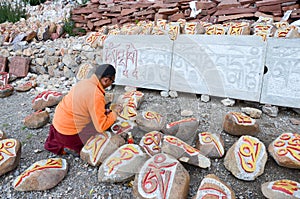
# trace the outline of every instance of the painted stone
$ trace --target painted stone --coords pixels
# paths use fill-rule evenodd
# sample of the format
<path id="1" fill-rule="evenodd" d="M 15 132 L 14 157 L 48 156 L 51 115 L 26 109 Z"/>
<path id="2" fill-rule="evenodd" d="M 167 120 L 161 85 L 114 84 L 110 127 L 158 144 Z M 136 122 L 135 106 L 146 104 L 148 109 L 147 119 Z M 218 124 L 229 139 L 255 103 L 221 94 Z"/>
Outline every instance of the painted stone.
<path id="1" fill-rule="evenodd" d="M 18 77 L 26 77 L 28 73 L 29 69 L 30 62 L 30 58 L 18 56 L 14 56 L 16 57 L 12 57 L 8 65 L 9 69 L 9 73 L 14 75 Z"/>
<path id="2" fill-rule="evenodd" d="M 38 161 L 33 164 L 14 180 L 13 185 L 14 189 L 18 191 L 44 190 L 46 190 L 50 189 L 54 187 L 66 176 L 68 169 L 67 161 L 65 159 L 59 158 L 49 158 L 51 159 L 46 159 Z"/>
<path id="3" fill-rule="evenodd" d="M 278 137 L 269 145 L 268 150 L 270 154 L 274 159 L 277 163 L 279 165 L 284 167 L 291 168 L 300 169 L 300 152 L 299 154 L 300 148 L 300 134 L 292 133 L 283 133 Z"/>
<path id="4" fill-rule="evenodd" d="M 48 112 L 47 111 L 43 111 L 39 110 L 27 116 L 24 120 L 24 124 L 27 128 L 34 129 L 40 128 L 47 124 L 49 121 L 50 120 L 50 116 Z"/>
<path id="5" fill-rule="evenodd" d="M 107 158 L 99 168 L 98 173 L 98 181 L 101 182 L 112 182 L 110 183 L 121 182 L 126 181 L 132 179 L 136 173 L 137 173 L 144 163 L 149 157 L 142 149 L 141 147 L 135 144 L 127 144 L 122 146 L 116 151 Z"/>
<path id="6" fill-rule="evenodd" d="M 79 80 L 85 79 L 89 77 L 90 73 L 90 72 L 93 68 L 93 65 L 89 63 L 84 63 L 80 65 L 78 71 L 76 75 L 76 79 Z"/>
<path id="7" fill-rule="evenodd" d="M 269 199 L 299 199 L 300 197 L 300 183 L 298 183 L 298 182 L 286 179 L 280 179 L 282 180 L 278 180 L 270 182 L 263 183 L 261 186 L 261 189 L 264 196 Z"/>
<path id="8" fill-rule="evenodd" d="M 15 88 L 16 91 L 20 92 L 24 92 L 28 91 L 32 88 L 36 87 L 36 82 L 33 82 L 29 81 L 24 83 L 20 85 L 19 85 L 16 87 Z"/>
<path id="9" fill-rule="evenodd" d="M 206 168 L 210 167 L 211 164 L 210 159 L 201 154 L 199 150 L 191 146 L 174 136 L 166 135 L 165 134 L 163 141 L 162 148 L 162 152 L 171 155 L 175 158 L 182 162 L 197 166 L 201 168 Z"/>
<path id="10" fill-rule="evenodd" d="M 82 149 L 80 153 L 80 155 L 81 159 L 87 162 L 91 165 L 94 166 L 98 166 L 110 155 L 117 150 L 120 146 L 125 144 L 125 140 L 121 137 L 118 135 L 112 135 L 112 133 L 108 131 L 105 131 L 91 137 L 86 143 Z"/>
<path id="11" fill-rule="evenodd" d="M 247 22 L 229 22 L 228 26 L 229 26 L 228 28 L 227 35 L 250 35 L 250 24 Z"/>
<path id="12" fill-rule="evenodd" d="M 41 110 L 47 107 L 55 106 L 56 105 L 62 100 L 63 96 L 61 92 L 54 91 L 50 91 L 50 90 L 48 91 L 44 91 L 36 96 L 33 100 L 32 103 L 32 108 L 37 111 L 37 110 Z"/>
<path id="13" fill-rule="evenodd" d="M 163 133 L 167 135 L 172 135 L 177 137 L 188 144 L 192 145 L 197 135 L 197 130 L 199 126 L 199 120 L 198 120 L 195 118 L 187 118 L 185 119 L 180 120 L 167 124 L 162 130 Z"/>
<path id="14" fill-rule="evenodd" d="M 227 114 L 226 115 L 223 122 L 223 130 L 229 134 L 238 136 L 245 135 L 249 135 L 253 136 L 257 135 L 260 131 L 259 126 L 256 122 L 256 120 L 242 113 L 238 112 L 231 112 Z"/>
<path id="15" fill-rule="evenodd" d="M 217 198 L 236 199 L 235 194 L 231 187 L 229 186 L 218 178 L 217 176 L 213 174 L 209 174 L 202 180 L 197 192 L 196 197 L 195 195 L 194 199 L 204 199 Z"/>
<path id="16" fill-rule="evenodd" d="M 85 42 L 91 46 L 91 47 L 95 48 L 99 46 L 102 47 L 105 40 L 107 36 L 108 35 L 103 34 L 99 32 L 92 32 L 87 35 L 86 40 Z"/>
<path id="17" fill-rule="evenodd" d="M 145 152 L 149 155 L 152 156 L 156 154 L 161 153 L 161 148 L 163 139 L 163 135 L 161 132 L 157 131 L 152 131 L 150 132 L 145 134 L 140 141 L 139 145 L 144 148 Z"/>
<path id="18" fill-rule="evenodd" d="M 123 105 L 123 109 L 120 115 L 120 117 L 121 117 L 127 120 L 136 120 L 137 113 L 137 109 L 138 109 L 144 97 L 144 94 L 140 91 L 129 91 L 131 92 L 127 92 L 119 97 L 117 101 L 117 104 L 121 104 Z"/>
<path id="19" fill-rule="evenodd" d="M 16 168 L 19 163 L 21 155 L 21 144 L 18 140 L 14 139 L 2 139 L 4 140 L 0 140 L 0 176 Z"/>
<path id="20" fill-rule="evenodd" d="M 258 139 L 254 137 L 250 136 L 241 136 L 230 148 L 227 152 L 225 156 L 224 161 L 225 168 L 231 172 L 236 178 L 247 181 L 253 181 L 264 172 L 264 168 L 267 161 L 267 154 L 265 145 Z"/>
<path id="21" fill-rule="evenodd" d="M 0 128 L 0 140 L 6 139 L 7 137 L 6 133 L 2 130 Z"/>
<path id="22" fill-rule="evenodd" d="M 199 152 L 209 158 L 222 158 L 225 153 L 224 146 L 224 142 L 220 135 L 208 132 L 202 132 L 198 134 L 198 138 L 196 141 L 196 148 L 201 151 Z"/>
<path id="23" fill-rule="evenodd" d="M 139 128 L 144 131 L 148 132 L 153 131 L 158 131 L 162 130 L 165 124 L 165 117 L 162 115 L 156 112 L 152 111 L 144 111 L 137 115 L 136 122 Z"/>
<path id="24" fill-rule="evenodd" d="M 122 118 L 118 117 L 116 122 L 112 125 L 110 129 L 111 129 L 111 131 L 115 134 L 123 136 L 127 134 L 126 133 L 133 129 L 135 126 L 136 128 L 136 126 L 135 122 L 129 120 L 125 120 Z"/>
<path id="25" fill-rule="evenodd" d="M 148 159 L 135 177 L 133 188 L 133 195 L 135 198 L 146 199 L 166 198 L 170 199 L 187 198 L 189 187 L 190 177 L 187 171 L 178 160 L 171 156 L 163 153 L 159 153 Z"/>

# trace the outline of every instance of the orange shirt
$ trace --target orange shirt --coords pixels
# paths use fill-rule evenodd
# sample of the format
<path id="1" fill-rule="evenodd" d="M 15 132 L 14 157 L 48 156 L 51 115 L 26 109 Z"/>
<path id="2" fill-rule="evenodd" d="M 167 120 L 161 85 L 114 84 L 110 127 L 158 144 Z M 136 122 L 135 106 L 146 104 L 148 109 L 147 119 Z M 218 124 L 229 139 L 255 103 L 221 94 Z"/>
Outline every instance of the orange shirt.
<path id="1" fill-rule="evenodd" d="M 95 128 L 98 132 L 102 132 L 106 130 L 114 123 L 117 118 L 117 114 L 115 112 L 111 112 L 106 115 L 105 112 L 105 91 L 102 86 L 95 74 L 91 75 L 91 78 L 82 80 L 75 85 L 56 107 L 53 120 L 53 124 L 56 130 L 62 134 L 67 135 L 73 135 L 79 133 L 85 126 L 91 122 L 93 122 Z"/>

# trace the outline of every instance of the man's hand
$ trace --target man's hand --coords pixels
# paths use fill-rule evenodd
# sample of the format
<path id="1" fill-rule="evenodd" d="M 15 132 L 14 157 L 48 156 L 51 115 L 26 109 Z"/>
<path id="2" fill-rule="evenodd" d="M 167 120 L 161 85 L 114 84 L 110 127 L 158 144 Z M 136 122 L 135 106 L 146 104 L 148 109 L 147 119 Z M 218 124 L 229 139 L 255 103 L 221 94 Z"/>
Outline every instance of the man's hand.
<path id="1" fill-rule="evenodd" d="M 122 105 L 118 104 L 111 104 L 110 109 L 115 112 L 119 115 L 120 115 L 123 109 Z"/>

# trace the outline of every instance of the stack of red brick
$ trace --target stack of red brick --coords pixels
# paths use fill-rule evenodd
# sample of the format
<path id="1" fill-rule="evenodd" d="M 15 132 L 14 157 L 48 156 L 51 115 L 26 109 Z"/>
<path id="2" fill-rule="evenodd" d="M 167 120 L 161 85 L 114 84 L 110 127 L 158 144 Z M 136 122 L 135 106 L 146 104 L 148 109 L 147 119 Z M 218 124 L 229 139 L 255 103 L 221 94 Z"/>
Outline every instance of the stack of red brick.
<path id="1" fill-rule="evenodd" d="M 88 31 L 96 31 L 104 25 L 124 24 L 129 22 L 148 21 L 155 21 L 158 19 L 164 19 L 170 21 L 176 21 L 179 19 L 184 19 L 187 21 L 203 21 L 215 23 L 222 23 L 227 21 L 244 19 L 251 20 L 256 20 L 259 16 L 273 17 L 274 21 L 280 21 L 284 14 L 288 10 L 293 10 L 289 17 L 289 21 L 290 23 L 296 20 L 300 19 L 300 7 L 297 0 L 236 0 L 200 0 L 195 3 L 196 6 L 193 10 L 189 4 L 193 2 L 189 0 L 156 0 L 152 1 L 142 0 L 138 1 L 118 0 L 92 0 L 87 4 L 72 10 L 72 19 L 75 23 L 76 27 L 84 29 Z M 196 13 L 195 17 L 191 16 L 192 12 Z"/>

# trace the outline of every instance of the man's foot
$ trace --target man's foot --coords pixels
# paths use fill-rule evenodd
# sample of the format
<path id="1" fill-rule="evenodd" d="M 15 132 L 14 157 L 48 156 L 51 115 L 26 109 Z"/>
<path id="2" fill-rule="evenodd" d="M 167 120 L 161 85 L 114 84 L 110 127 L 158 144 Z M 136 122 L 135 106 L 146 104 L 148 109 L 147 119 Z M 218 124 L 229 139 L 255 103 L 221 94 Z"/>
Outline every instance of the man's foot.
<path id="1" fill-rule="evenodd" d="M 66 146 L 63 150 L 62 154 L 65 155 L 66 154 L 70 154 L 74 156 L 75 157 L 79 157 L 79 155 L 76 151 L 69 148 L 66 148 Z"/>

